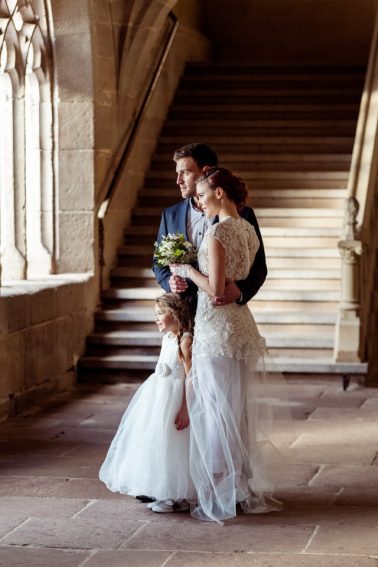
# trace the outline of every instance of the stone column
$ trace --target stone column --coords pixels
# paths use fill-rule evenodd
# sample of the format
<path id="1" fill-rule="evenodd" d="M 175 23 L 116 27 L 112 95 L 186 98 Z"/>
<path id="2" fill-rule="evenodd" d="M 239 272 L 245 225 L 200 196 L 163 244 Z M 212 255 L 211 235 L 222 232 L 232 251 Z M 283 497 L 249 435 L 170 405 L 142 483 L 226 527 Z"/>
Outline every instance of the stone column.
<path id="1" fill-rule="evenodd" d="M 359 207 L 357 200 L 353 197 L 349 197 L 346 202 L 344 233 L 343 238 L 338 244 L 339 249 L 342 261 L 341 286 L 341 296 L 336 331 L 334 358 L 336 362 L 355 362 L 361 360 L 360 353 L 360 334 L 361 324 L 360 320 L 361 298 L 361 277 L 360 262 L 362 251 L 362 243 L 358 236 L 356 219 Z"/>

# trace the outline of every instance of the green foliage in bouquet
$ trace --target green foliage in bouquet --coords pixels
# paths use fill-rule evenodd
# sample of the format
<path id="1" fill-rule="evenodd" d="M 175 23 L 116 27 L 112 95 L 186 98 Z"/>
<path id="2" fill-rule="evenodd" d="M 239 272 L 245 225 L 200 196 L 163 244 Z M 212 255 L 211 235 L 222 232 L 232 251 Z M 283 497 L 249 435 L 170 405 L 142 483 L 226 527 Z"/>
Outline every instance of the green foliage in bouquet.
<path id="1" fill-rule="evenodd" d="M 162 237 L 160 243 L 155 242 L 154 247 L 155 245 L 154 256 L 159 266 L 166 266 L 177 263 L 189 263 L 194 262 L 197 258 L 197 251 L 190 242 L 186 241 L 184 235 L 178 232 L 175 234 L 169 234 Z"/>

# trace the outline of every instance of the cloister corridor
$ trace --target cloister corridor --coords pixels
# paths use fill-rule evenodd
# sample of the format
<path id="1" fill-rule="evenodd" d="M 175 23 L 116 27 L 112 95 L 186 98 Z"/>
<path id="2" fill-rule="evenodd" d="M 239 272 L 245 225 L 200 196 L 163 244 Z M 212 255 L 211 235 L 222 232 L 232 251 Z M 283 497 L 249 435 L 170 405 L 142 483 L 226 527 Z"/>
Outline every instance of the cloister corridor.
<path id="1" fill-rule="evenodd" d="M 284 512 L 264 515 L 245 515 L 239 512 L 237 518 L 223 526 L 195 521 L 188 513 L 155 514 L 133 498 L 109 492 L 98 479 L 98 471 L 122 414 L 138 384 L 79 385 L 69 393 L 59 395 L 40 406 L 33 406 L 26 412 L 0 424 L 0 565 L 4 567 L 102 567 L 107 564 L 116 567 L 252 566 L 258 567 L 378 567 L 378 447 L 377 432 L 378 389 L 365 388 L 354 379 L 345 392 L 338 378 L 297 375 L 289 380 L 290 404 L 295 423 L 296 464 L 289 479 L 279 488 L 279 496 L 285 504 Z"/>

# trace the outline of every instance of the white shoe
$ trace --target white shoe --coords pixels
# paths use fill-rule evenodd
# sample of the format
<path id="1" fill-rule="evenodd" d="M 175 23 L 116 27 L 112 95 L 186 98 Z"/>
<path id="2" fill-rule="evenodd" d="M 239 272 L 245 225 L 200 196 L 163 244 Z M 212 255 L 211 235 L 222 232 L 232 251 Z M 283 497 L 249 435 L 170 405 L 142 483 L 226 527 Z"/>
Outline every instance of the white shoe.
<path id="1" fill-rule="evenodd" d="M 164 502 L 159 500 L 154 500 L 154 501 L 147 504 L 146 503 L 146 507 L 149 509 L 152 509 L 155 505 L 161 502 Z"/>
<path id="2" fill-rule="evenodd" d="M 153 512 L 160 513 L 166 513 L 183 512 L 188 511 L 190 507 L 188 502 L 184 500 L 178 501 L 166 500 L 168 501 L 160 501 L 156 502 L 154 506 L 151 508 Z"/>

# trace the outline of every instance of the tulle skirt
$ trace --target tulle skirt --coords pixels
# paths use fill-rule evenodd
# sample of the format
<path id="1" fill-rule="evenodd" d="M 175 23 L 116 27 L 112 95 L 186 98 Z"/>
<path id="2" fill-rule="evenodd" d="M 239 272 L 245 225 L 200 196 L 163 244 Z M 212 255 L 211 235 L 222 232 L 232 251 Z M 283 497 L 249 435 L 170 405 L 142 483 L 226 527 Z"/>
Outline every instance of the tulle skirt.
<path id="1" fill-rule="evenodd" d="M 189 474 L 189 427 L 180 431 L 175 428 L 174 421 L 182 402 L 184 383 L 182 379 L 176 377 L 153 374 L 141 386 L 132 399 L 122 419 L 99 474 L 100 478 L 110 490 L 134 496 L 144 494 L 160 500 L 172 499 L 177 500 L 195 498 L 195 491 Z"/>
<path id="2" fill-rule="evenodd" d="M 190 451 L 190 472 L 197 494 L 196 502 L 192 502 L 192 515 L 197 519 L 220 522 L 235 516 L 238 502 L 243 511 L 249 513 L 263 513 L 282 509 L 282 504 L 273 497 L 276 467 L 272 466 L 269 471 L 269 464 L 276 451 L 270 440 L 270 434 L 272 430 L 272 412 L 264 369 L 256 369 L 256 360 L 250 366 L 247 362 L 226 356 L 208 357 L 194 357 L 191 373 L 187 380 L 187 398 L 189 410 L 191 434 Z"/>

